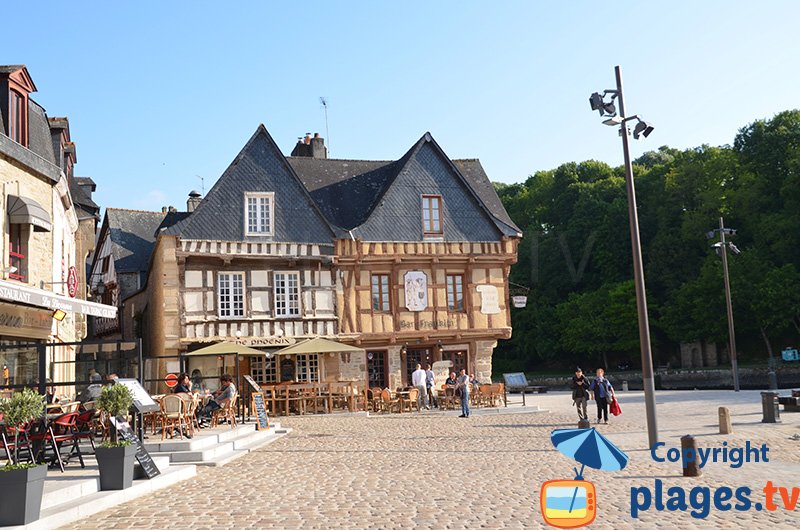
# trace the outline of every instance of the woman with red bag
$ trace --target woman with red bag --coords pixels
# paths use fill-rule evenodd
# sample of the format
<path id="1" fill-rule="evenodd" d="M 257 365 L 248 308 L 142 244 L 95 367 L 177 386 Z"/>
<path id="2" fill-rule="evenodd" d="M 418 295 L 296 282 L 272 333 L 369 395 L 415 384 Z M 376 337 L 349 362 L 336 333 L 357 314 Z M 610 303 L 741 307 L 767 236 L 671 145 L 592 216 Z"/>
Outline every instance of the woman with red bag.
<path id="1" fill-rule="evenodd" d="M 601 421 L 608 425 L 608 405 L 614 401 L 614 392 L 611 383 L 604 376 L 604 369 L 599 367 L 596 371 L 596 377 L 592 382 L 589 389 L 592 394 L 592 398 L 596 401 L 597 407 L 598 425 Z"/>

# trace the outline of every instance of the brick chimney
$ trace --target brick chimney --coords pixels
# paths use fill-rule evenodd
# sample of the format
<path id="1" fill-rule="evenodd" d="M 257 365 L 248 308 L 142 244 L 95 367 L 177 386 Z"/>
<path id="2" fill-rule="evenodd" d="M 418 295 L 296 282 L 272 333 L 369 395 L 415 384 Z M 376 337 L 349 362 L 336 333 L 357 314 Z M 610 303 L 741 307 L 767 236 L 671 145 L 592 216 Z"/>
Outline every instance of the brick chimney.
<path id="1" fill-rule="evenodd" d="M 306 157 L 318 159 L 327 159 L 327 149 L 324 144 L 324 140 L 319 133 L 314 133 L 313 138 L 310 133 L 307 133 L 305 137 L 299 138 L 297 143 L 291 153 L 291 156 L 300 157 Z"/>
<path id="2" fill-rule="evenodd" d="M 187 212 L 193 212 L 202 200 L 201 194 L 195 190 L 192 190 L 189 194 L 187 202 Z"/>

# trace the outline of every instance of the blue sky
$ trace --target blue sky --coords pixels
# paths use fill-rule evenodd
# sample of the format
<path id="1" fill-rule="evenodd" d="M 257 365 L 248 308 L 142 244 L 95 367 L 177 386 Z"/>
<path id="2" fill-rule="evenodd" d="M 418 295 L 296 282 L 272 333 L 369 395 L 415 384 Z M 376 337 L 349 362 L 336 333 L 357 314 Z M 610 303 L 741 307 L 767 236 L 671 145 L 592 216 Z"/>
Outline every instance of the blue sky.
<path id="1" fill-rule="evenodd" d="M 53 116 L 68 115 L 78 154 L 77 175 L 93 177 L 98 184 L 96 199 L 103 206 L 155 209 L 168 204 L 184 208 L 188 190 L 202 186 L 197 174 L 204 177 L 207 191 L 261 122 L 286 154 L 306 131 L 326 133 L 320 95 L 328 98 L 331 155 L 336 158 L 396 159 L 428 130 L 452 158 L 480 158 L 492 180 L 518 183 L 536 170 L 553 168 L 564 162 L 597 159 L 618 166 L 623 159 L 618 135 L 589 110 L 588 94 L 614 86 L 614 64 L 623 65 L 627 109 L 653 122 L 657 130 L 645 141 L 634 142 L 633 155 L 664 145 L 680 148 L 731 143 L 738 129 L 751 121 L 800 106 L 797 26 L 800 3 L 792 1 L 550 2 L 401 1 L 393 2 L 157 2 L 17 2 L 20 25 L 4 24 L 0 64 L 25 63 L 40 91 L 33 96 Z"/>

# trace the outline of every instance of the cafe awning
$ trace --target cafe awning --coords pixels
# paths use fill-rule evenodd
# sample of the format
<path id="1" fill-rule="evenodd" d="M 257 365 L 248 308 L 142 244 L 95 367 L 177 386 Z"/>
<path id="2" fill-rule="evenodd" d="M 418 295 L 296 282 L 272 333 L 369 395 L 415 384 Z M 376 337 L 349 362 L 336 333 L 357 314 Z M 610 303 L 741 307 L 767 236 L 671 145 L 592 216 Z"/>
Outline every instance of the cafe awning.
<path id="1" fill-rule="evenodd" d="M 345 352 L 360 353 L 364 353 L 366 350 L 357 347 L 318 337 L 317 338 L 309 339 L 288 347 L 282 349 L 276 352 L 275 355 L 301 354 L 316 353 Z"/>
<path id="2" fill-rule="evenodd" d="M 34 231 L 41 232 L 48 232 L 52 231 L 52 226 L 50 216 L 46 210 L 38 203 L 31 198 L 13 195 L 8 195 L 7 210 L 10 224 L 25 224 L 32 225 Z"/>
<path id="3" fill-rule="evenodd" d="M 189 356 L 207 356 L 233 354 L 248 356 L 264 356 L 266 352 L 231 342 L 223 341 L 197 350 L 188 352 L 184 355 Z"/>

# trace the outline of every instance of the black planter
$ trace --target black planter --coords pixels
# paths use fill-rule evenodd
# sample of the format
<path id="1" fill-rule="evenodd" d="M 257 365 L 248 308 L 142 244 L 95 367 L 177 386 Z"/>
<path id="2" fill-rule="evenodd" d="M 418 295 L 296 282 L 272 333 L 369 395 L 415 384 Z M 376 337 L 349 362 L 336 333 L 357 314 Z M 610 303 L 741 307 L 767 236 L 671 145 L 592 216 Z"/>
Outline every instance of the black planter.
<path id="1" fill-rule="evenodd" d="M 104 448 L 100 447 L 96 447 L 96 458 L 98 463 L 100 474 L 100 484 L 101 490 L 118 490 L 125 489 L 131 486 L 133 481 L 135 454 L 136 448 L 133 444 L 125 447 Z"/>
<path id="2" fill-rule="evenodd" d="M 4 471 L 0 471 L 0 512 L 0 526 L 24 525 L 39 520 L 41 507 L 44 483 L 47 473 L 47 465 L 41 465 L 33 468 Z"/>

